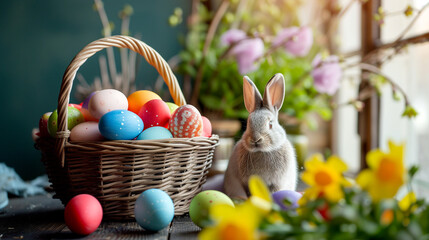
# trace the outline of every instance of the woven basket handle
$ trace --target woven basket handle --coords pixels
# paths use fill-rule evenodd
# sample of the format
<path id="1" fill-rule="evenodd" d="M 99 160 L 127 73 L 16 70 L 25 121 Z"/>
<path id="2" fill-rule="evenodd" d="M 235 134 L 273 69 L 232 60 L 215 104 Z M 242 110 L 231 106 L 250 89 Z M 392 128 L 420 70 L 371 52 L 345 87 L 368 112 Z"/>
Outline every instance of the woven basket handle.
<path id="1" fill-rule="evenodd" d="M 110 47 L 127 48 L 136 52 L 143 56 L 149 64 L 156 68 L 159 74 L 161 75 L 168 87 L 171 95 L 175 103 L 180 106 L 185 105 L 186 102 L 177 80 L 167 62 L 151 47 L 139 40 L 132 37 L 118 35 L 120 36 L 113 36 L 100 39 L 89 44 L 85 47 L 76 55 L 67 68 L 64 74 L 58 100 L 58 127 L 57 138 L 55 146 L 57 155 L 61 160 L 62 166 L 64 166 L 65 153 L 64 148 L 70 133 L 67 129 L 67 108 L 70 98 L 70 94 L 74 79 L 79 68 L 84 64 L 86 60 L 100 50 Z"/>

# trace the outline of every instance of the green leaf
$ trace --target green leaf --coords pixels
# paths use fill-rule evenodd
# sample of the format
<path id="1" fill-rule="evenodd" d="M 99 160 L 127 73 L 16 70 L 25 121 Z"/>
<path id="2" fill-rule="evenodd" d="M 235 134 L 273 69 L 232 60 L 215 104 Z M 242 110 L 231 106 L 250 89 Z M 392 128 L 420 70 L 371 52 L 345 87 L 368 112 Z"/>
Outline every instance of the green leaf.
<path id="1" fill-rule="evenodd" d="M 419 170 L 419 166 L 415 165 L 413 165 L 413 167 L 412 165 L 410 169 L 409 167 L 408 174 L 411 180 L 413 178 L 418 171 Z"/>
<path id="2" fill-rule="evenodd" d="M 416 110 L 410 105 L 407 105 L 403 113 L 402 114 L 403 118 L 404 117 L 412 118 L 417 116 L 418 114 Z"/>

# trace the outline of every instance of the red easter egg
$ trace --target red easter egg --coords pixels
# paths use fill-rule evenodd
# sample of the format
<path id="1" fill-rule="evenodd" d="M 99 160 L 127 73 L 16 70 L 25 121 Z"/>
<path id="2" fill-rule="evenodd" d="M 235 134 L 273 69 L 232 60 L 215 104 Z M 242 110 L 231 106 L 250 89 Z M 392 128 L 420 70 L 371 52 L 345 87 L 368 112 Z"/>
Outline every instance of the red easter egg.
<path id="1" fill-rule="evenodd" d="M 168 106 L 163 100 L 159 99 L 153 99 L 144 104 L 141 108 L 138 114 L 143 121 L 144 125 L 144 130 L 151 127 L 157 127 L 155 126 L 163 127 L 167 128 L 168 126 L 169 121 L 171 117 L 170 110 Z"/>
<path id="2" fill-rule="evenodd" d="M 94 197 L 88 194 L 81 194 L 72 198 L 66 205 L 64 215 L 66 224 L 72 232 L 82 235 L 88 235 L 95 231 L 101 223 L 103 215 L 103 211 L 101 205 L 98 200 Z"/>
<path id="3" fill-rule="evenodd" d="M 211 137 L 212 133 L 212 128 L 211 123 L 207 117 L 203 116 L 202 117 L 203 125 L 202 136 L 207 137 Z"/>
<path id="4" fill-rule="evenodd" d="M 202 136 L 203 122 L 200 112 L 192 105 L 183 105 L 176 110 L 172 116 L 169 123 L 169 127 L 170 131 L 175 138 L 189 138 L 198 136 Z"/>
<path id="5" fill-rule="evenodd" d="M 79 109 L 83 115 L 85 119 L 85 121 L 91 121 L 98 122 L 99 120 L 92 116 L 89 110 L 85 108 L 80 108 L 82 109 Z"/>
<path id="6" fill-rule="evenodd" d="M 74 107 L 79 110 L 83 107 L 82 106 L 81 104 L 77 104 L 69 103 L 68 106 Z"/>
<path id="7" fill-rule="evenodd" d="M 42 137 L 46 137 L 50 136 L 49 132 L 48 131 L 48 120 L 52 112 L 48 112 L 44 114 L 43 114 L 39 121 L 39 136 Z"/>

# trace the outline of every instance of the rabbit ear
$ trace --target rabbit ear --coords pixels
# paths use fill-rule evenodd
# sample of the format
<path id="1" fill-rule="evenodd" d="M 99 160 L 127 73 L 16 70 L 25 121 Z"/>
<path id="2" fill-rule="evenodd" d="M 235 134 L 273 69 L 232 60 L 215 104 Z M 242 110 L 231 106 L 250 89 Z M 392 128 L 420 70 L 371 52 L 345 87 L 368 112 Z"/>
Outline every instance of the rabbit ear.
<path id="1" fill-rule="evenodd" d="M 257 88 L 250 78 L 246 76 L 243 79 L 243 93 L 245 106 L 249 113 L 250 113 L 261 107 L 263 102 L 262 97 Z"/>
<path id="2" fill-rule="evenodd" d="M 270 79 L 266 86 L 264 94 L 263 103 L 266 106 L 271 109 L 273 108 L 277 111 L 282 107 L 284 99 L 285 93 L 285 81 L 283 76 L 281 73 L 277 73 Z"/>

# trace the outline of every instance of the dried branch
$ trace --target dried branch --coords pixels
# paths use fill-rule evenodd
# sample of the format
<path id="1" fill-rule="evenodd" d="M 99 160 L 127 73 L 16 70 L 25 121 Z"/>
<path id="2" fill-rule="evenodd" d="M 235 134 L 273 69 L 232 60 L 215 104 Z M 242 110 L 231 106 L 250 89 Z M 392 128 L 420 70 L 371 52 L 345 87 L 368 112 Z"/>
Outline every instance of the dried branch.
<path id="1" fill-rule="evenodd" d="M 99 0 L 94 0 L 96 8 L 99 14 L 103 27 L 104 35 L 107 37 L 111 36 L 111 29 L 110 24 L 108 20 L 106 12 L 105 12 L 103 3 Z M 106 50 L 109 64 L 110 74 L 115 87 L 119 87 L 119 81 L 118 83 L 117 73 L 113 48 L 107 48 Z"/>

